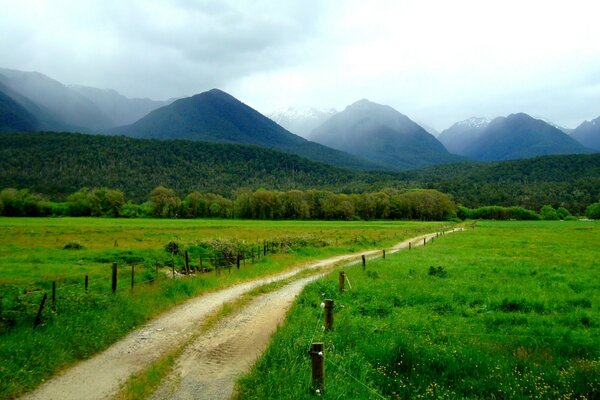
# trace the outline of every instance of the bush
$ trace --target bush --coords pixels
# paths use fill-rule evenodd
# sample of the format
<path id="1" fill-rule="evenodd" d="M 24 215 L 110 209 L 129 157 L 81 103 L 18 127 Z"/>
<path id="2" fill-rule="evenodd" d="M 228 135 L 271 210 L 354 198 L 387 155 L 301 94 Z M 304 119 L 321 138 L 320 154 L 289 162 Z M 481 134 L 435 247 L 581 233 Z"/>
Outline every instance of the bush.
<path id="1" fill-rule="evenodd" d="M 542 219 L 545 220 L 560 220 L 559 215 L 555 209 L 550 205 L 546 205 L 541 208 L 540 213 Z"/>
<path id="2" fill-rule="evenodd" d="M 70 250 L 78 250 L 83 249 L 83 247 L 80 242 L 76 241 L 73 241 L 66 243 L 63 248 L 63 249 Z"/>
<path id="3" fill-rule="evenodd" d="M 540 217 L 535 211 L 526 209 L 521 207 L 509 207 L 508 210 L 510 219 L 521 220 L 540 220 Z"/>
<path id="4" fill-rule="evenodd" d="M 556 210 L 558 217 L 562 220 L 564 220 L 568 218 L 572 214 L 564 207 L 560 207 Z"/>
<path id="5" fill-rule="evenodd" d="M 600 219 L 600 202 L 596 202 L 598 203 L 594 203 L 587 207 L 586 212 L 586 216 L 591 219 Z"/>

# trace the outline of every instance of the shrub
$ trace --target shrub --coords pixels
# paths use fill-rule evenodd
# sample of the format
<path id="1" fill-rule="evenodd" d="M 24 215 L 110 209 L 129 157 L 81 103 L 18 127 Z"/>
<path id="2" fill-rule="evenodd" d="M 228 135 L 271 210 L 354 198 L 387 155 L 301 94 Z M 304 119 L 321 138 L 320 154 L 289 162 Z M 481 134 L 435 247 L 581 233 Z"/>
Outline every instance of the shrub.
<path id="1" fill-rule="evenodd" d="M 541 208 L 540 213 L 542 219 L 545 220 L 560 220 L 559 215 L 555 209 L 550 205 L 546 205 Z"/>
<path id="2" fill-rule="evenodd" d="M 571 213 L 564 207 L 559 207 L 556 211 L 557 214 L 560 219 L 563 220 L 567 219 L 567 217 L 571 216 Z"/>
<path id="3" fill-rule="evenodd" d="M 594 203 L 587 207 L 586 212 L 586 216 L 591 219 L 600 219 L 600 202 L 596 202 L 598 203 Z"/>
<path id="4" fill-rule="evenodd" d="M 76 241 L 73 241 L 66 243 L 63 248 L 63 249 L 70 250 L 78 250 L 83 249 L 83 247 L 80 242 Z"/>

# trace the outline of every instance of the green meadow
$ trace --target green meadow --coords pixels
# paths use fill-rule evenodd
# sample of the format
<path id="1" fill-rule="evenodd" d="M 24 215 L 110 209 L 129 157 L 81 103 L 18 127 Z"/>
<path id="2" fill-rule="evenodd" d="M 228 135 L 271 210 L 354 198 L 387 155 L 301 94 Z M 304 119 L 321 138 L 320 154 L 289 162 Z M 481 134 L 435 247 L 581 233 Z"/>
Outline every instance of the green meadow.
<path id="1" fill-rule="evenodd" d="M 479 222 L 476 228 L 438 238 L 426 246 L 389 255 L 385 260 L 369 261 L 364 272 L 360 265 L 345 268 L 353 288 L 339 293 L 337 271 L 312 284 L 300 295 L 283 325 L 276 333 L 270 346 L 251 371 L 238 382 L 238 399 L 315 399 L 315 388 L 311 388 L 311 362 L 308 350 L 312 342 L 324 342 L 325 383 L 320 395 L 326 399 L 402 399 L 415 398 L 438 399 L 597 399 L 600 395 L 600 227 L 596 221 L 541 222 Z M 335 300 L 334 330 L 322 331 L 323 313 L 320 304 L 327 298 Z"/>
<path id="2" fill-rule="evenodd" d="M 296 221 L 192 220 L 86 218 L 0 218 L 0 361 L 0 398 L 12 398 L 34 388 L 55 373 L 102 350 L 135 328 L 162 312 L 194 296 L 247 280 L 283 271 L 310 261 L 344 253 L 389 246 L 410 237 L 447 228 L 449 223 L 394 221 L 354 222 Z M 239 271 L 233 264 L 221 264 L 217 274 L 210 256 L 222 246 L 258 249 L 264 241 L 285 242 L 290 245 L 271 254 L 242 261 Z M 210 272 L 172 278 L 172 262 L 179 271 L 183 266 L 182 250 L 190 250 L 190 264 L 197 266 L 201 256 Z M 33 330 L 33 322 L 44 293 L 48 296 L 39 326 Z M 111 264 L 118 263 L 118 290 L 111 294 Z M 182 252 L 173 256 L 164 249 L 169 242 L 176 242 Z M 53 308 L 50 298 L 52 281 L 56 283 L 56 301 Z M 84 290 L 84 275 L 89 276 L 89 290 Z M 131 272 L 133 268 L 135 288 L 131 290 Z"/>

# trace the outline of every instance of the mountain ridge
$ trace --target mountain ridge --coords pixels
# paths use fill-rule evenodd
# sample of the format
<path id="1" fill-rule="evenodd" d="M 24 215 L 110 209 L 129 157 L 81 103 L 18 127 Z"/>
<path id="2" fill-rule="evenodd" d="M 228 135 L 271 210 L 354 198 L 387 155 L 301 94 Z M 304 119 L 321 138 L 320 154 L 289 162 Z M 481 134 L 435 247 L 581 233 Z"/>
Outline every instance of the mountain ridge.
<path id="1" fill-rule="evenodd" d="M 256 145 L 299 155 L 313 160 L 351 169 L 371 170 L 382 169 L 379 165 L 307 140 L 288 131 L 260 113 L 229 94 L 217 88 L 186 98 L 176 100 L 171 104 L 155 110 L 133 124 L 108 130 L 104 132 L 142 138 L 198 140 Z"/>

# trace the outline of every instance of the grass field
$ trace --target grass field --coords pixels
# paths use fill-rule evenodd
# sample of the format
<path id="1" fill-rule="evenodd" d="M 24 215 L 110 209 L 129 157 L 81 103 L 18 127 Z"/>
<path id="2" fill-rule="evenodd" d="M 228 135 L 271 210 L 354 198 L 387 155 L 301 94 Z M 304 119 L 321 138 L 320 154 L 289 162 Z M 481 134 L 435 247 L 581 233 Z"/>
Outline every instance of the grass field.
<path id="1" fill-rule="evenodd" d="M 324 342 L 325 372 L 324 399 L 480 398 L 485 399 L 598 399 L 600 395 L 600 227 L 597 222 L 568 222 L 480 222 L 475 229 L 441 237 L 431 245 L 389 256 L 384 260 L 369 262 L 365 272 L 358 266 L 346 269 L 353 289 L 339 294 L 337 272 L 307 287 L 291 311 L 284 326 L 277 331 L 269 348 L 253 369 L 239 384 L 239 399 L 314 399 L 308 350 L 311 342 Z M 334 331 L 323 333 L 321 302 L 327 297 L 335 300 Z"/>
<path id="2" fill-rule="evenodd" d="M 0 361 L 0 398 L 11 398 L 33 388 L 56 372 L 103 349 L 145 321 L 192 296 L 265 275 L 272 274 L 315 259 L 371 248 L 383 248 L 409 237 L 438 230 L 449 223 L 407 222 L 369 222 L 182 220 L 87 218 L 0 218 Z M 256 260 L 256 264 L 250 264 L 250 260 L 239 270 L 223 271 L 218 277 L 214 272 L 171 280 L 171 255 L 163 248 L 172 240 L 191 251 L 193 264 L 205 249 L 199 243 L 211 239 L 228 239 L 247 245 L 283 237 L 301 238 L 306 243 Z M 32 323 L 43 294 L 50 293 L 52 280 L 57 284 L 56 308 L 52 309 L 49 298 L 43 314 L 42 325 L 33 331 Z M 113 260 L 119 264 L 119 285 L 116 294 L 110 294 L 110 273 Z M 132 266 L 135 272 L 135 289 L 130 291 L 130 276 Z M 64 249 L 68 243 L 77 243 L 83 247 L 77 250 Z M 89 292 L 84 291 L 84 277 L 89 274 Z M 175 265 L 182 267 L 182 256 L 175 256 Z"/>

